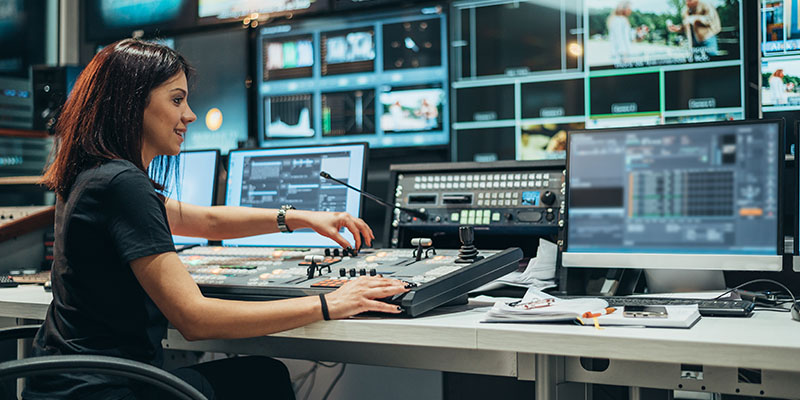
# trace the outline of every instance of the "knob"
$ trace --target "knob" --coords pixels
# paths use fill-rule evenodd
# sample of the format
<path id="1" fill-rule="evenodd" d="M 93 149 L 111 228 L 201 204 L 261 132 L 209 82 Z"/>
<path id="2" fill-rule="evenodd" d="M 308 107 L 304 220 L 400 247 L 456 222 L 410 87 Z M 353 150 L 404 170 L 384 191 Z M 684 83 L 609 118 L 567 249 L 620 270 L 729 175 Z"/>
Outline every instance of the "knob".
<path id="1" fill-rule="evenodd" d="M 438 223 L 442 221 L 442 220 L 441 216 L 436 216 L 434 219 L 434 221 Z"/>
<path id="2" fill-rule="evenodd" d="M 556 200 L 556 195 L 552 192 L 550 191 L 546 191 L 542 196 L 541 200 L 543 204 L 544 204 L 549 206 L 554 204 Z"/>
<path id="3" fill-rule="evenodd" d="M 374 268 L 373 268 L 369 270 L 369 275 L 372 276 L 376 276 L 377 274 L 377 270 Z"/>
<path id="4" fill-rule="evenodd" d="M 331 254 L 331 249 L 327 248 L 325 249 L 324 250 L 324 255 L 326 256 L 330 256 Z"/>
<path id="5" fill-rule="evenodd" d="M 367 272 L 365 268 L 361 268 L 360 270 L 359 268 L 359 274 L 360 276 L 364 276 L 368 273 Z"/>
<path id="6" fill-rule="evenodd" d="M 347 273 L 345 267 L 344 269 L 343 267 L 339 269 L 339 276 L 342 277 L 346 277 Z"/>
<path id="7" fill-rule="evenodd" d="M 337 248 L 333 250 L 333 256 L 334 256 L 338 257 L 340 254 L 340 252 L 338 248 Z"/>
<path id="8" fill-rule="evenodd" d="M 552 222 L 555 218 L 554 214 L 552 212 L 548 212 L 545 216 L 546 220 Z"/>
<path id="9" fill-rule="evenodd" d="M 505 213 L 504 215 L 505 219 L 512 222 L 514 217 L 512 213 Z"/>
<path id="10" fill-rule="evenodd" d="M 350 268 L 348 272 L 349 272 L 349 276 L 351 277 L 355 277 L 356 275 L 356 269 L 354 268 Z"/>

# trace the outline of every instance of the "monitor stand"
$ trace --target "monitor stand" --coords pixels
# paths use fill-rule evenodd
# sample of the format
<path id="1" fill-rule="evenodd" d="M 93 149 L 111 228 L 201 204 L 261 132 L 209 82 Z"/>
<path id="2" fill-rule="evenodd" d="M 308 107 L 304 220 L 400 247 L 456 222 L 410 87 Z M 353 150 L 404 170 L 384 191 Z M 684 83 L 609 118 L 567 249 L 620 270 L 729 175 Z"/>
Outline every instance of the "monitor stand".
<path id="1" fill-rule="evenodd" d="M 688 292 L 696 292 L 714 290 L 722 290 L 726 289 L 725 281 L 723 271 L 719 270 L 683 270 L 661 269 L 644 269 L 647 286 L 649 293 L 665 293 Z"/>

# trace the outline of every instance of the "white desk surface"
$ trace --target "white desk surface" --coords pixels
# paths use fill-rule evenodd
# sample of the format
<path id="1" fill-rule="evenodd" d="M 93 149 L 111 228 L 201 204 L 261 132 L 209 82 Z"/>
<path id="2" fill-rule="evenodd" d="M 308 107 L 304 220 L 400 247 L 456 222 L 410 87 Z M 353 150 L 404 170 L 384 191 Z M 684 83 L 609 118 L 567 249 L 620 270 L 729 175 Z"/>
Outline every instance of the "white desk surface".
<path id="1" fill-rule="evenodd" d="M 591 357 L 671 363 L 690 363 L 800 372 L 800 322 L 791 320 L 789 313 L 757 312 L 750 318 L 702 318 L 692 329 L 670 329 L 607 327 L 603 329 L 565 324 L 518 324 L 510 323 L 494 324 L 480 323 L 486 308 L 453 307 L 446 312 L 436 310 L 425 316 L 413 319 L 399 318 L 370 318 L 339 321 L 322 321 L 303 327 L 275 334 L 263 339 L 275 338 L 406 346 L 485 351 L 503 353 L 517 353 Z M 43 319 L 52 295 L 38 286 L 0 289 L 0 317 Z"/>

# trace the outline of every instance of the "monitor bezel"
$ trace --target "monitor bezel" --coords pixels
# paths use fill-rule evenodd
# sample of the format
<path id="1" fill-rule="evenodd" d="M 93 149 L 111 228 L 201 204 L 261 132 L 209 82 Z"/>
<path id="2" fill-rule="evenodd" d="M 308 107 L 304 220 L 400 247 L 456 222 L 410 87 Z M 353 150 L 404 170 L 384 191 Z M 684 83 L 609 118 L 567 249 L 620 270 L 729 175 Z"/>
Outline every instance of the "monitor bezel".
<path id="1" fill-rule="evenodd" d="M 215 162 L 213 176 L 211 202 L 210 206 L 214 206 L 216 203 L 219 187 L 219 169 L 221 154 L 220 149 L 195 149 L 191 150 L 182 150 L 177 157 L 179 157 L 183 154 L 190 153 L 215 153 Z M 186 236 L 173 234 L 173 242 L 177 245 L 194 245 L 199 243 L 193 242 L 191 243 L 182 243 L 175 241 L 175 237 L 188 237 Z M 206 238 L 197 238 L 205 240 L 205 243 L 200 243 L 202 245 L 207 245 L 210 240 Z M 180 169 L 183 163 L 179 163 L 176 167 Z M 179 175 L 182 181 L 184 176 Z"/>
<path id="2" fill-rule="evenodd" d="M 367 182 L 369 150 L 369 144 L 366 142 L 352 142 L 348 143 L 336 143 L 298 146 L 264 147 L 242 148 L 229 151 L 225 188 L 225 205 L 228 206 L 228 188 L 232 171 L 231 165 L 232 153 L 263 150 L 266 151 L 278 151 L 288 149 L 312 149 L 328 147 L 359 146 L 363 146 L 362 175 L 360 190 L 364 191 Z M 363 198 L 359 193 L 360 200 L 358 207 L 358 215 L 353 217 L 361 218 L 363 214 L 364 203 Z M 222 241 L 223 246 L 234 247 L 259 247 L 259 245 L 236 245 Z M 298 244 L 294 247 L 331 247 L 329 246 L 311 246 Z"/>
<path id="3" fill-rule="evenodd" d="M 565 225 L 564 234 L 564 247 L 562 255 L 562 266 L 569 267 L 631 268 L 664 269 L 763 271 L 781 271 L 783 264 L 783 254 L 784 244 L 783 233 L 784 203 L 783 199 L 784 163 L 783 159 L 775 160 L 778 175 L 776 247 L 774 255 L 754 255 L 721 253 L 717 254 L 634 253 L 569 252 L 569 215 L 570 149 L 573 134 L 601 134 L 640 130 L 650 130 L 711 127 L 763 124 L 778 124 L 778 153 L 783 155 L 785 151 L 784 124 L 783 119 L 769 119 L 767 120 L 742 120 L 700 123 L 669 124 L 649 126 L 599 129 L 588 129 L 569 131 L 567 137 L 567 148 L 563 220 Z"/>
<path id="4" fill-rule="evenodd" d="M 795 145 L 793 159 L 794 166 L 793 167 L 794 177 L 796 186 L 792 197 L 794 209 L 793 228 L 792 270 L 796 272 L 800 272 L 800 160 L 798 160 L 798 149 L 800 144 L 798 141 L 800 138 L 800 120 L 794 120 L 794 129 L 792 133 Z"/>

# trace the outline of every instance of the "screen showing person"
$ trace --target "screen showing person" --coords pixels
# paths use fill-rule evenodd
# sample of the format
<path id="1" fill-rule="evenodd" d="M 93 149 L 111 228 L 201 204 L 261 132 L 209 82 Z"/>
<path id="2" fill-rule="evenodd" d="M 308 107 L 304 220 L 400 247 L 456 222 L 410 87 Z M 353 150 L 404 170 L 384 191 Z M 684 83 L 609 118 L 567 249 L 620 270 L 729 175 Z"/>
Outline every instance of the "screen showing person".
<path id="1" fill-rule="evenodd" d="M 761 95 L 762 110 L 765 112 L 774 111 L 780 111 L 800 109 L 800 88 L 797 87 L 800 82 L 800 58 L 796 57 L 786 58 L 770 59 L 768 58 L 762 59 L 761 68 L 761 80 L 762 84 Z"/>
<path id="2" fill-rule="evenodd" d="M 262 41 L 264 58 L 263 79 L 265 81 L 271 80 L 301 78 L 312 76 L 312 68 L 314 60 L 312 39 L 312 35 L 306 35 L 290 38 L 284 38 L 266 39 Z"/>
<path id="3" fill-rule="evenodd" d="M 761 26 L 762 30 L 761 35 L 762 42 L 761 47 L 762 53 L 766 56 L 797 53 L 800 49 L 800 26 L 797 22 L 798 7 L 800 7 L 797 2 L 777 0 L 760 0 L 761 6 Z"/>
<path id="4" fill-rule="evenodd" d="M 730 60 L 740 59 L 740 2 L 736 0 L 695 0 L 638 2 L 625 0 L 589 0 L 589 39 L 586 51 L 587 63 L 591 69 L 624 68 Z"/>
<path id="5" fill-rule="evenodd" d="M 238 150 L 230 152 L 226 198 L 226 205 L 276 209 L 287 203 L 301 210 L 346 212 L 358 217 L 361 209 L 361 196 L 355 191 L 321 177 L 320 172 L 325 171 L 333 177 L 359 189 L 363 188 L 365 176 L 366 144 L 360 144 L 245 150 Z M 308 247 L 338 247 L 334 241 L 310 230 L 300 229 L 290 234 L 276 233 L 223 241 L 223 245 L 239 246 Z M 341 233 L 350 243 L 355 244 L 352 234 L 344 228 Z"/>
<path id="6" fill-rule="evenodd" d="M 312 126 L 312 94 L 298 94 L 296 95 L 279 96 L 269 97 L 264 99 L 264 113 L 267 123 L 265 132 L 266 138 L 284 138 L 313 137 L 315 132 Z"/>
<path id="7" fill-rule="evenodd" d="M 390 88 L 379 95 L 382 108 L 381 127 L 384 132 L 402 132 L 421 131 L 441 129 L 442 123 L 442 110 L 445 93 L 442 88 L 432 88 Z"/>
<path id="8" fill-rule="evenodd" d="M 374 30 L 370 27 L 357 30 L 330 32 L 324 32 L 320 34 L 322 66 L 321 71 L 322 76 L 348 73 L 369 72 L 374 70 L 374 61 L 376 54 L 374 40 Z"/>

